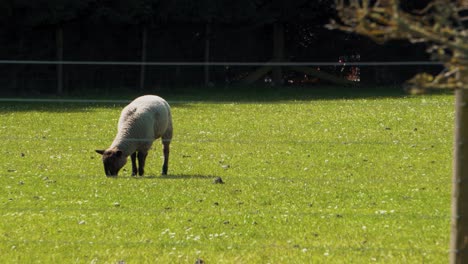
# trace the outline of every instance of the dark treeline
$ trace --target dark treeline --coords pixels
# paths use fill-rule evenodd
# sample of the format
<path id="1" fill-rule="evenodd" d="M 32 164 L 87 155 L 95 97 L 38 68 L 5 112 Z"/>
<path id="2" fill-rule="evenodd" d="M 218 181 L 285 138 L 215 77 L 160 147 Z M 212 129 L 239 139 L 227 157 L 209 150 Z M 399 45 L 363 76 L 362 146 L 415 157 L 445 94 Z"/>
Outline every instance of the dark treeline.
<path id="1" fill-rule="evenodd" d="M 366 39 L 336 31 L 328 31 L 324 27 L 334 15 L 333 1 L 327 0 L 310 1 L 306 0 L 199 0 L 116 0 L 2 0 L 0 4 L 0 60 L 114 61 L 183 62 L 246 62 L 289 61 L 293 62 L 316 61 L 336 62 L 340 60 L 351 61 L 370 61 L 427 60 L 423 46 L 415 47 L 406 42 L 394 42 L 386 46 L 379 46 Z M 205 85 L 224 85 L 270 81 L 277 84 L 328 82 L 342 83 L 351 69 L 339 67 L 311 68 L 209 66 L 145 66 L 0 64 L 0 83 L 3 94 L 32 94 L 74 93 L 78 91 L 102 91 L 109 92 L 116 89 L 153 90 L 167 87 Z M 381 67 L 361 67 L 360 72 L 361 82 L 382 84 L 402 82 L 422 67 Z"/>

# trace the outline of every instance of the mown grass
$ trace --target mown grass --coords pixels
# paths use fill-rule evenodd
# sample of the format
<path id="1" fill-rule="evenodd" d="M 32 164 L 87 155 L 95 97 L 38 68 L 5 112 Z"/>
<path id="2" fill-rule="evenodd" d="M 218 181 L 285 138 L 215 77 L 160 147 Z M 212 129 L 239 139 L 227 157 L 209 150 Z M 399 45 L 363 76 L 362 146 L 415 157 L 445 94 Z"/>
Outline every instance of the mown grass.
<path id="1" fill-rule="evenodd" d="M 155 143 L 148 159 L 145 177 L 130 177 L 129 163 L 117 178 L 105 178 L 99 155 L 93 149 L 108 147 L 115 135 L 116 125 L 122 105 L 103 104 L 0 103 L 0 250 L 3 262 L 34 263 L 194 263 L 198 257 L 209 263 L 439 263 L 448 260 L 453 114 L 453 100 L 450 94 L 418 97 L 357 97 L 345 99 L 283 98 L 264 100 L 224 100 L 220 103 L 201 100 L 172 104 L 175 133 L 168 176 L 159 176 L 162 162 L 160 142 Z M 213 184 L 214 177 L 221 177 L 226 184 Z"/>

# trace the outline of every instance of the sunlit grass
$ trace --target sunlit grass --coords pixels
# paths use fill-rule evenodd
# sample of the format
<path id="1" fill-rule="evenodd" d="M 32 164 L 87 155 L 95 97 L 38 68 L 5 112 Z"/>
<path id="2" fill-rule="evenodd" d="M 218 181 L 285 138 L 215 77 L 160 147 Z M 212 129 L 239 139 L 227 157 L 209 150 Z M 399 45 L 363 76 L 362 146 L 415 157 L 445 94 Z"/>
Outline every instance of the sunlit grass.
<path id="1" fill-rule="evenodd" d="M 367 98 L 325 100 L 278 100 L 238 103 L 234 102 L 214 103 L 199 101 L 172 104 L 175 134 L 172 145 L 168 177 L 161 177 L 162 153 L 160 141 L 155 143 L 147 161 L 146 176 L 142 178 L 130 177 L 130 164 L 115 178 L 105 178 L 99 155 L 93 150 L 107 147 L 115 135 L 117 122 L 122 105 L 71 104 L 0 104 L 0 215 L 0 251 L 4 262 L 49 262 L 150 263 L 194 263 L 198 257 L 209 263 L 296 263 L 304 262 L 361 263 L 377 262 L 384 263 L 418 262 L 439 263 L 447 261 L 449 240 L 453 105 L 451 96 L 438 95 L 421 97 Z M 214 177 L 221 177 L 226 184 L 213 184 Z"/>

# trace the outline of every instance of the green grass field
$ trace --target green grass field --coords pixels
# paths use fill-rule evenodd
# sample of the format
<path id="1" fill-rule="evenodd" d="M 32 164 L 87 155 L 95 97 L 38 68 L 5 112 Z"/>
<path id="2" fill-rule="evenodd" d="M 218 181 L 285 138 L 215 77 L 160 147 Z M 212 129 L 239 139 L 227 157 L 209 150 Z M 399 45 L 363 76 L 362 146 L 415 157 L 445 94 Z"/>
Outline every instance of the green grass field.
<path id="1" fill-rule="evenodd" d="M 117 178 L 106 178 L 100 158 L 93 150 L 108 147 L 115 136 L 117 120 L 123 104 L 83 103 L 0 103 L 0 256 L 4 263 L 193 263 L 199 258 L 209 263 L 445 263 L 448 259 L 450 224 L 450 207 L 453 113 L 453 97 L 449 95 L 360 97 L 333 98 L 308 96 L 258 96 L 254 98 L 224 99 L 220 101 L 198 99 L 192 102 L 172 102 L 175 133 L 172 145 L 168 176 L 161 177 L 162 153 L 160 141 L 155 142 L 147 160 L 146 177 L 131 177 L 130 161 Z M 168 101 L 194 99 L 181 96 L 165 96 Z M 226 184 L 213 184 L 214 177 L 221 177 Z"/>

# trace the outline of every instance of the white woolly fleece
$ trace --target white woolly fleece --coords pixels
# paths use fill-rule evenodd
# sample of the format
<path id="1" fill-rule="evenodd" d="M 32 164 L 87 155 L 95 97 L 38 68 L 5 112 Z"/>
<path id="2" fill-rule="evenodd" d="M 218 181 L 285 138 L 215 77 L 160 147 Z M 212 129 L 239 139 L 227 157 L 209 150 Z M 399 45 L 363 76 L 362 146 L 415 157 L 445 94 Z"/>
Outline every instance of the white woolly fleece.
<path id="1" fill-rule="evenodd" d="M 137 98 L 128 105 L 122 110 L 118 125 L 118 132 L 110 148 L 116 148 L 122 151 L 127 156 L 137 151 L 147 151 L 151 148 L 153 141 L 161 137 L 163 141 L 170 142 L 172 138 L 172 119 L 169 104 L 161 97 L 153 95 L 146 95 Z"/>

